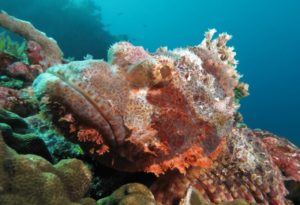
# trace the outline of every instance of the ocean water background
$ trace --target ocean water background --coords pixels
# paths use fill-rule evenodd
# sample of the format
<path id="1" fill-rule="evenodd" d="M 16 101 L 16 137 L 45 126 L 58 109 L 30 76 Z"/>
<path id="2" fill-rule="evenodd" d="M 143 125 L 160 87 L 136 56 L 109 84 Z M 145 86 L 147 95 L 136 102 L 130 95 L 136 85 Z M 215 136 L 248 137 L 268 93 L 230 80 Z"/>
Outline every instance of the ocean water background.
<path id="1" fill-rule="evenodd" d="M 300 145 L 300 21 L 300 1 L 294 0 L 255 0 L 249 1 L 243 0 L 184 0 L 103 0 L 93 1 L 97 5 L 88 4 L 89 0 L 46 0 L 42 1 L 32 0 L 25 1 L 21 0 L 0 0 L 0 8 L 20 18 L 27 19 L 51 36 L 57 39 L 66 54 L 79 59 L 86 53 L 90 53 L 96 57 L 105 58 L 104 54 L 109 45 L 120 39 L 127 39 L 134 44 L 143 46 L 150 51 L 154 51 L 161 46 L 167 46 L 171 49 L 200 43 L 203 38 L 204 32 L 211 28 L 215 28 L 220 32 L 227 32 L 234 37 L 229 43 L 235 47 L 239 62 L 238 71 L 245 76 L 241 79 L 250 85 L 250 96 L 242 100 L 240 110 L 248 127 L 265 129 L 289 139 L 295 144 Z M 61 10 L 82 7 L 89 7 L 81 16 L 68 12 L 68 19 L 54 11 L 61 3 Z M 48 7 L 56 2 L 56 8 Z M 56 18 L 61 19 L 55 23 Z M 50 8 L 44 13 L 45 8 Z M 89 19 L 90 23 L 83 20 Z M 42 4 L 48 4 L 44 8 Z"/>

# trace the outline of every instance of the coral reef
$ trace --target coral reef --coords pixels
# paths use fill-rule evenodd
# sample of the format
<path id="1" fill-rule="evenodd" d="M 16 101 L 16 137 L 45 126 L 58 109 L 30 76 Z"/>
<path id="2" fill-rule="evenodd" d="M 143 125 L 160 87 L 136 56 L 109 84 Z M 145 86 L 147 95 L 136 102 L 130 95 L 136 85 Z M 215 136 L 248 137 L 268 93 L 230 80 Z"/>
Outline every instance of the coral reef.
<path id="1" fill-rule="evenodd" d="M 57 1 L 49 0 L 31 0 L 31 4 L 20 4 L 19 0 L 1 1 L 1 8 L 11 14 L 31 22 L 33 24 L 38 28 L 42 30 L 55 39 L 58 43 L 65 56 L 69 57 L 73 57 L 76 59 L 82 59 L 88 53 L 95 58 L 106 58 L 106 53 L 109 47 L 115 42 L 122 39 L 118 36 L 111 35 L 109 27 L 103 23 L 102 16 L 102 11 L 98 3 L 92 0 L 61 0 Z M 127 39 L 122 37 L 123 41 Z M 77 28 L 80 24 L 80 29 Z"/>
<path id="2" fill-rule="evenodd" d="M 35 75 L 34 76 L 34 72 L 30 71 L 30 67 L 29 67 L 25 64 L 21 62 L 16 62 L 8 66 L 6 70 L 6 74 L 7 74 L 11 77 L 16 78 L 20 78 L 25 80 L 26 81 L 33 81 L 33 80 L 37 74 Z"/>
<path id="3" fill-rule="evenodd" d="M 36 135 L 29 127 L 29 126 L 25 120 L 19 116 L 13 113 L 3 109 L 0 109 L 0 131 L 2 131 L 3 139 L 8 145 L 19 153 L 24 154 L 35 154 L 43 157 L 51 162 L 52 158 L 43 140 Z"/>
<path id="4" fill-rule="evenodd" d="M 126 205 L 159 204 L 154 200 L 154 196 L 148 188 L 141 184 L 134 183 L 125 185 L 121 187 L 108 197 L 96 201 L 91 198 L 83 198 L 89 187 L 91 180 L 91 173 L 81 160 L 73 159 L 62 160 L 54 166 L 44 159 L 36 155 L 20 155 L 6 145 L 0 133 L 0 204 L 12 205 L 27 204 L 33 205 L 37 204 L 54 205 L 66 204 L 79 205 L 114 205 L 121 204 Z"/>
<path id="5" fill-rule="evenodd" d="M 38 103 L 32 93 L 31 89 L 28 89 L 18 90 L 0 86 L 0 108 L 2 109 L 6 109 L 15 113 L 16 113 L 22 117 L 26 117 L 30 115 L 36 114 L 39 110 Z"/>
<path id="6" fill-rule="evenodd" d="M 233 48 L 225 45 L 230 38 L 229 34 L 221 34 L 214 39 L 215 30 L 208 31 L 202 43 L 196 46 L 171 50 L 160 48 L 154 53 L 149 53 L 141 47 L 134 46 L 128 42 L 120 42 L 113 45 L 108 52 L 108 62 L 101 60 L 91 60 L 64 62 L 61 51 L 55 41 L 36 29 L 30 24 L 0 12 L 0 25 L 19 34 L 26 39 L 27 50 L 21 49 L 29 61 L 25 62 L 7 52 L 0 52 L 0 71 L 8 78 L 21 80 L 26 88 L 20 90 L 4 87 L 0 87 L 0 138 L 0 204 L 39 204 L 54 205 L 58 204 L 115 205 L 147 204 L 214 205 L 246 205 L 251 204 L 288 205 L 299 202 L 300 162 L 300 150 L 289 142 L 265 131 L 249 129 L 242 121 L 242 117 L 238 112 L 240 99 L 248 94 L 248 85 L 239 81 L 240 77 L 235 69 L 237 64 Z M 99 168 L 97 162 L 119 170 L 125 175 L 129 175 L 126 171 L 151 173 L 159 177 L 149 189 L 143 185 L 135 183 L 122 186 L 110 195 L 97 201 L 91 198 L 84 198 L 87 193 L 95 192 L 93 196 L 102 196 L 111 191 L 106 180 L 119 180 L 118 185 L 128 183 L 111 174 L 105 179 L 103 175 L 104 169 Z M 64 140 L 51 125 L 56 127 L 66 138 L 80 145 L 80 147 Z M 79 159 L 59 159 L 77 157 L 84 160 L 95 174 L 93 184 L 91 171 Z M 48 161 L 36 155 L 21 155 L 21 153 L 32 153 L 44 156 Z M 108 185 L 107 189 L 94 190 L 104 185 Z M 42 110 L 42 114 L 37 115 L 38 108 Z M 54 157 L 55 166 L 49 162 Z M 30 112 L 27 107 L 37 108 Z M 33 91 L 30 85 L 33 79 Z M 53 124 L 47 124 L 50 118 Z"/>
<path id="7" fill-rule="evenodd" d="M 91 173 L 81 161 L 74 159 L 63 160 L 54 166 L 44 159 L 35 155 L 20 155 L 6 145 L 0 134 L 0 204 L 13 205 L 21 204 L 28 205 L 38 205 L 42 204 L 49 205 L 58 205 L 62 204 L 71 205 L 96 205 L 95 201 L 89 198 L 83 198 L 89 186 L 91 178 Z"/>
<path id="8" fill-rule="evenodd" d="M 150 190 L 145 186 L 141 184 L 135 183 L 130 183 L 132 184 L 127 184 L 122 186 L 115 191 L 109 196 L 104 198 L 97 201 L 97 205 L 160 205 L 160 203 L 156 202 L 155 203 L 154 197 Z"/>
<path id="9" fill-rule="evenodd" d="M 8 61 L 12 61 L 17 59 L 25 63 L 28 62 L 27 56 L 25 54 L 26 45 L 25 41 L 20 44 L 19 42 L 13 41 L 7 33 L 3 32 L 0 35 L 0 48 L 1 58 L 5 56 L 2 54 L 6 54 L 7 60 Z M 5 67 L 7 66 L 3 66 L 3 62 L 7 62 L 5 60 L 1 59 L 1 63 L 0 67 Z"/>
<path id="10" fill-rule="evenodd" d="M 10 16 L 5 12 L 1 10 L 0 15 L 0 26 L 10 31 L 19 35 L 24 38 L 28 41 L 34 41 L 38 43 L 42 48 L 44 53 L 43 52 L 44 59 L 43 66 L 46 68 L 52 65 L 58 64 L 62 63 L 63 57 L 62 52 L 54 39 L 50 38 L 49 38 L 42 32 L 38 30 L 29 22 L 23 21 L 14 17 Z"/>
<path id="11" fill-rule="evenodd" d="M 27 82 L 32 82 L 37 73 L 33 76 L 34 72 L 29 71 L 29 66 L 25 65 L 28 61 L 27 56 L 25 51 L 26 47 L 26 43 L 19 44 L 18 42 L 12 40 L 5 32 L 0 34 L 0 86 L 10 88 L 16 89 L 20 89 L 26 86 Z"/>
<path id="12" fill-rule="evenodd" d="M 41 43 L 44 47 L 40 46 L 37 42 L 30 40 L 28 42 L 24 41 L 20 44 L 18 41 L 14 41 L 5 33 L 0 34 L 0 107 L 16 113 L 24 117 L 37 113 L 39 109 L 37 102 L 32 94 L 31 87 L 32 81 L 46 68 L 56 63 L 61 63 L 62 59 L 62 55 L 59 60 L 46 53 L 59 52 L 61 51 L 54 40 L 50 39 L 44 34 L 33 27 L 29 22 L 25 22 L 8 15 L 8 14 L 1 10 L 0 17 L 0 26 L 18 34 L 25 39 L 35 39 Z"/>
<path id="13" fill-rule="evenodd" d="M 225 45 L 230 38 L 227 34 L 222 34 L 216 39 L 212 38 L 215 30 L 208 31 L 202 43 L 198 46 L 171 50 L 161 48 L 151 55 L 141 47 L 136 47 L 127 42 L 121 42 L 112 46 L 108 54 L 108 63 L 97 60 L 78 61 L 52 67 L 36 79 L 33 84 L 34 91 L 38 98 L 46 108 L 45 112 L 51 113 L 54 124 L 71 140 L 80 144 L 82 148 L 100 162 L 123 171 L 144 171 L 160 175 L 166 173 L 151 186 L 157 200 L 164 204 L 177 204 L 186 199 L 189 188 L 194 187 L 201 194 L 201 200 L 207 203 L 247 203 L 233 200 L 242 198 L 251 203 L 278 205 L 291 204 L 286 198 L 287 192 L 281 171 L 297 180 L 299 159 L 295 159 L 287 166 L 282 163 L 293 154 L 298 156 L 298 149 L 285 142 L 271 143 L 243 125 L 237 110 L 241 97 L 248 95 L 248 85 L 239 82 L 239 76 L 235 69 L 236 65 L 233 49 Z M 282 149 L 278 147 L 280 143 L 287 149 Z"/>
<path id="14" fill-rule="evenodd" d="M 10 109 L 15 106 L 15 102 L 18 101 L 19 101 L 19 92 L 16 90 L 10 88 L 4 87 L 0 87 L 0 106 L 1 108 Z"/>

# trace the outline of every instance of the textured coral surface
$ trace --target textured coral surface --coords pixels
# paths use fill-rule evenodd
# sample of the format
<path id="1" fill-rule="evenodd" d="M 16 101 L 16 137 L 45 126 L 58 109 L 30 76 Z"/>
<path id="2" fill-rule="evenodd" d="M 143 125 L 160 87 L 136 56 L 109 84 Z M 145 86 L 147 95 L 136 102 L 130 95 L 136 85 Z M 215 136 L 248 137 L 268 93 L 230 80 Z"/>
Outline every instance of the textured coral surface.
<path id="1" fill-rule="evenodd" d="M 97 204 L 93 199 L 83 198 L 89 186 L 91 178 L 91 174 L 87 167 L 79 160 L 73 159 L 63 160 L 54 166 L 46 160 L 36 155 L 19 155 L 5 144 L 0 133 L 0 204 L 11 205 L 18 205 L 22 204 L 27 205 L 59 205 L 64 204 L 69 205 L 82 204 L 80 205 Z"/>
<path id="2" fill-rule="evenodd" d="M 104 198 L 97 201 L 97 205 L 149 205 L 161 205 L 160 203 L 156 202 L 155 203 L 154 197 L 150 190 L 145 186 L 141 184 L 135 183 L 131 183 L 122 186 L 115 191 L 109 196 Z"/>

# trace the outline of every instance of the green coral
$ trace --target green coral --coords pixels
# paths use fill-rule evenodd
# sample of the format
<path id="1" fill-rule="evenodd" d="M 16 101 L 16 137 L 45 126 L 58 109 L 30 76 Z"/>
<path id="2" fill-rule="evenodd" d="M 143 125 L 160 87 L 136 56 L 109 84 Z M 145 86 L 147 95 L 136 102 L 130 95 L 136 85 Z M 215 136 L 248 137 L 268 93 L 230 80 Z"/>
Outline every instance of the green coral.
<path id="1" fill-rule="evenodd" d="M 24 82 L 21 80 L 20 80 L 6 76 L 7 75 L 1 75 L 0 78 L 0 87 L 5 87 L 15 89 L 22 89 L 24 86 Z"/>
<path id="2" fill-rule="evenodd" d="M 249 95 L 248 88 L 249 90 L 249 85 L 244 83 L 239 83 L 237 87 L 234 90 L 235 102 L 238 104 L 240 104 L 240 100 L 244 97 L 248 96 Z"/>
<path id="3" fill-rule="evenodd" d="M 49 161 L 52 161 L 52 158 L 43 140 L 37 136 L 29 126 L 25 120 L 16 114 L 4 109 L 0 109 L 0 131 L 2 131 L 3 138 L 8 146 L 14 149 L 19 153 L 24 154 L 35 154 L 43 157 Z"/>
<path id="4" fill-rule="evenodd" d="M 5 32 L 1 32 L 3 33 L 0 33 L 0 52 L 6 53 L 12 56 L 25 63 L 28 63 L 28 58 L 25 51 L 26 51 L 27 47 L 26 45 L 26 41 L 24 41 L 21 43 L 12 40 L 10 36 Z"/>

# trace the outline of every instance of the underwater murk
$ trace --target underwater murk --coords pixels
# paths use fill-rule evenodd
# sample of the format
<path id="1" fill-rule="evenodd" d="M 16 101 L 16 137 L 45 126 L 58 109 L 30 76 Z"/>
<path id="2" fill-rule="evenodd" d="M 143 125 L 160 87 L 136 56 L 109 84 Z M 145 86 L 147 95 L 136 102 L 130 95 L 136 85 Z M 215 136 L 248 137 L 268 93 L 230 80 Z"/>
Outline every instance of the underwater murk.
<path id="1" fill-rule="evenodd" d="M 287 139 L 265 130 L 250 128 L 244 121 L 239 109 L 245 97 L 249 95 L 249 85 L 242 80 L 234 48 L 228 44 L 231 36 L 213 29 L 204 30 L 203 38 L 195 45 L 169 49 L 163 45 L 152 52 L 140 45 L 136 45 L 127 35 L 115 36 L 105 29 L 99 19 L 101 15 L 92 9 L 97 5 L 90 1 L 66 1 L 51 3 L 58 13 L 67 17 L 77 15 L 78 21 L 84 23 L 84 29 L 90 28 L 91 32 L 81 32 L 79 24 L 74 24 L 78 30 L 68 30 L 70 38 L 64 37 L 67 42 L 71 39 L 80 41 L 77 46 L 98 48 L 92 43 L 99 43 L 99 57 L 88 54 L 80 61 L 80 48 L 71 56 L 64 55 L 64 48 L 72 55 L 72 48 L 67 46 L 62 48 L 58 42 L 29 21 L 22 20 L 5 11 L 0 11 L 0 25 L 5 31 L 0 36 L 0 205 L 256 205 L 300 205 L 300 149 Z M 68 26 L 61 23 L 65 19 L 56 17 L 47 22 L 61 29 Z M 36 0 L 36 8 L 45 8 L 46 2 Z M 100 42 L 84 41 L 89 38 L 89 34 Z M 23 10 L 21 5 L 9 5 L 19 11 Z"/>

